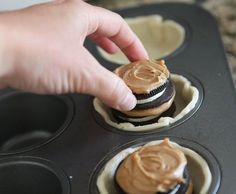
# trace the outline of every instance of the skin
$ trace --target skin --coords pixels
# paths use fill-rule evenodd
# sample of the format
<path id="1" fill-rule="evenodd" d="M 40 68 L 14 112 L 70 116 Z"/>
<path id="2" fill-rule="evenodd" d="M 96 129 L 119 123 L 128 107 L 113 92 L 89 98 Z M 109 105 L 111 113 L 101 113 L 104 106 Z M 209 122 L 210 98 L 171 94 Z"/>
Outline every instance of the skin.
<path id="1" fill-rule="evenodd" d="M 119 15 L 108 10 L 90 5 L 80 0 L 59 0 L 52 2 L 34 6 L 17 11 L 5 12 L 0 13 L 0 88 L 11 87 L 36 93 L 45 94 L 79 93 L 90 94 L 96 96 L 109 106 L 123 111 L 132 109 L 136 105 L 136 100 L 131 91 L 118 76 L 104 68 L 88 51 L 83 45 L 85 38 L 88 37 L 108 52 L 114 53 L 121 49 L 131 61 L 148 58 L 146 51 L 140 41 L 131 30 L 125 22 Z"/>

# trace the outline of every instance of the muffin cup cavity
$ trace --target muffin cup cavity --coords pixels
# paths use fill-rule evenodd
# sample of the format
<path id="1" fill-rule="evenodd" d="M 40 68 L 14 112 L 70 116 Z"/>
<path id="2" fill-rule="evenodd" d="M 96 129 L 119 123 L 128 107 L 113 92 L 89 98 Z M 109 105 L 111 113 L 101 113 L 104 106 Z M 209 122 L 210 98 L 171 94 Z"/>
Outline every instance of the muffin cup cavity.
<path id="1" fill-rule="evenodd" d="M 176 21 L 171 19 L 165 19 L 160 15 L 155 14 L 151 15 L 147 15 L 134 17 L 129 17 L 125 18 L 125 19 L 129 25 L 139 38 L 144 45 L 151 59 L 156 59 L 165 58 L 177 52 L 186 44 L 189 34 L 189 29 L 185 26 L 187 26 L 184 22 L 180 21 Z M 110 54 L 105 51 L 101 48 L 97 46 L 97 51 L 99 56 L 108 61 L 113 63 L 120 64 L 126 64 L 130 62 L 125 55 L 121 51 L 115 54 Z M 146 33 L 148 30 L 150 33 Z"/>
<path id="2" fill-rule="evenodd" d="M 176 126 L 181 123 L 185 121 L 190 117 L 197 111 L 201 104 L 203 99 L 203 89 L 200 83 L 193 77 L 189 75 L 184 76 L 176 74 L 171 74 L 171 82 L 175 85 L 176 91 L 174 102 L 176 106 L 176 110 L 173 117 L 161 117 L 157 122 L 150 124 L 138 126 L 134 126 L 132 123 L 126 122 L 118 123 L 116 119 L 113 116 L 110 108 L 103 104 L 99 99 L 95 98 L 93 102 L 94 107 L 96 111 L 95 114 L 95 119 L 104 127 L 112 130 L 119 131 L 124 131 L 132 133 L 136 133 L 138 132 L 144 133 L 160 131 Z"/>
<path id="3" fill-rule="evenodd" d="M 218 189 L 220 184 L 221 174 L 220 169 L 218 163 L 213 155 L 205 148 L 199 144 L 192 141 L 173 137 L 170 137 L 171 145 L 180 150 L 184 153 L 187 159 L 187 166 L 189 170 L 190 176 L 193 183 L 193 187 L 194 193 L 201 194 L 207 194 L 205 193 L 215 194 Z M 122 146 L 113 152 L 108 154 L 99 164 L 96 168 L 90 180 L 90 194 L 106 194 L 110 193 L 119 194 L 118 188 L 115 184 L 114 176 L 118 166 L 128 155 L 132 153 L 138 149 L 142 146 L 155 145 L 161 143 L 164 137 L 151 137 L 153 138 L 140 139 Z"/>
<path id="4" fill-rule="evenodd" d="M 0 160 L 0 172 L 1 170 L 0 179 L 0 193 L 5 194 L 11 194 L 15 193 L 20 194 L 70 194 L 70 187 L 69 180 L 63 171 L 52 164 L 50 161 L 38 158 L 30 157 L 12 157 Z"/>
<path id="5" fill-rule="evenodd" d="M 72 118 L 73 114 L 73 104 L 71 100 L 68 96 L 61 96 L 39 95 L 27 93 L 19 92 L 12 92 L 7 94 L 0 97 L 0 127 L 1 131 L 0 140 L 0 155 L 16 153 L 32 149 L 48 142 L 64 131 L 70 122 Z"/>

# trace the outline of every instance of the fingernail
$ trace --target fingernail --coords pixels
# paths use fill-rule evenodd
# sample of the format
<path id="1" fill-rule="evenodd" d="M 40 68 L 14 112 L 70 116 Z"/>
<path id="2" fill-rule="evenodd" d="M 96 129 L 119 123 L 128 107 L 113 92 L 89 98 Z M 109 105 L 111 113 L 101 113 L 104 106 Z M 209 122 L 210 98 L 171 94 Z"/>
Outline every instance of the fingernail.
<path id="1" fill-rule="evenodd" d="M 137 101 L 135 97 L 132 93 L 128 93 L 126 97 L 123 102 L 119 105 L 118 109 L 122 111 L 127 111 L 133 109 L 136 105 Z"/>

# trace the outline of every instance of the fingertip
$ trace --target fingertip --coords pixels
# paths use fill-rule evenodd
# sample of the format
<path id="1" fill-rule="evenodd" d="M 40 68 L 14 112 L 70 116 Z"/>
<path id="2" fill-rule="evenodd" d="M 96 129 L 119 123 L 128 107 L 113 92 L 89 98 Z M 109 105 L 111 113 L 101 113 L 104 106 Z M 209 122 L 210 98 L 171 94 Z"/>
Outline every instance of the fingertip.
<path id="1" fill-rule="evenodd" d="M 130 61 L 136 61 L 138 60 L 149 59 L 148 53 L 147 52 L 144 46 L 138 37 L 135 34 L 135 37 L 133 41 L 134 42 L 132 42 L 126 47 L 122 49 L 123 51 L 126 55 Z"/>
<path id="2" fill-rule="evenodd" d="M 135 96 L 133 94 L 129 87 L 126 85 L 122 79 L 99 64 L 93 56 L 86 50 L 85 48 L 83 57 L 87 60 L 85 65 L 91 67 L 87 69 L 86 75 L 83 75 L 83 81 L 79 81 L 83 83 L 83 84 L 79 90 L 78 91 L 96 96 L 97 97 L 105 104 L 113 108 L 117 109 L 121 111 L 128 111 L 132 109 L 136 106 L 137 101 Z M 93 77 L 93 79 L 90 78 Z"/>

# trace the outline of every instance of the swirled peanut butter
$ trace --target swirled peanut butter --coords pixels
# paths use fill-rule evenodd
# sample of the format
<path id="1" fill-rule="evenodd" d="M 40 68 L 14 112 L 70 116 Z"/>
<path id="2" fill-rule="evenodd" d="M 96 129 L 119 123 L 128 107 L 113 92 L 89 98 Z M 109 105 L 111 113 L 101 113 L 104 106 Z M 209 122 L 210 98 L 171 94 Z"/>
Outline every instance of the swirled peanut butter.
<path id="1" fill-rule="evenodd" d="M 184 182 L 183 174 L 187 161 L 185 156 L 179 149 L 173 148 L 170 144 L 169 139 L 166 138 L 161 144 L 155 145 L 145 146 L 127 157 L 119 167 L 116 174 L 116 180 L 124 192 L 128 194 L 154 194 L 158 192 L 166 192 L 173 188 L 179 183 Z"/>
<path id="2" fill-rule="evenodd" d="M 118 76 L 122 78 L 127 85 L 132 91 L 133 93 L 140 94 L 148 93 L 154 89 L 164 84 L 169 77 L 169 72 L 165 64 L 164 60 L 157 61 L 145 60 L 141 60 L 125 65 L 124 65 L 118 68 L 114 71 Z"/>

